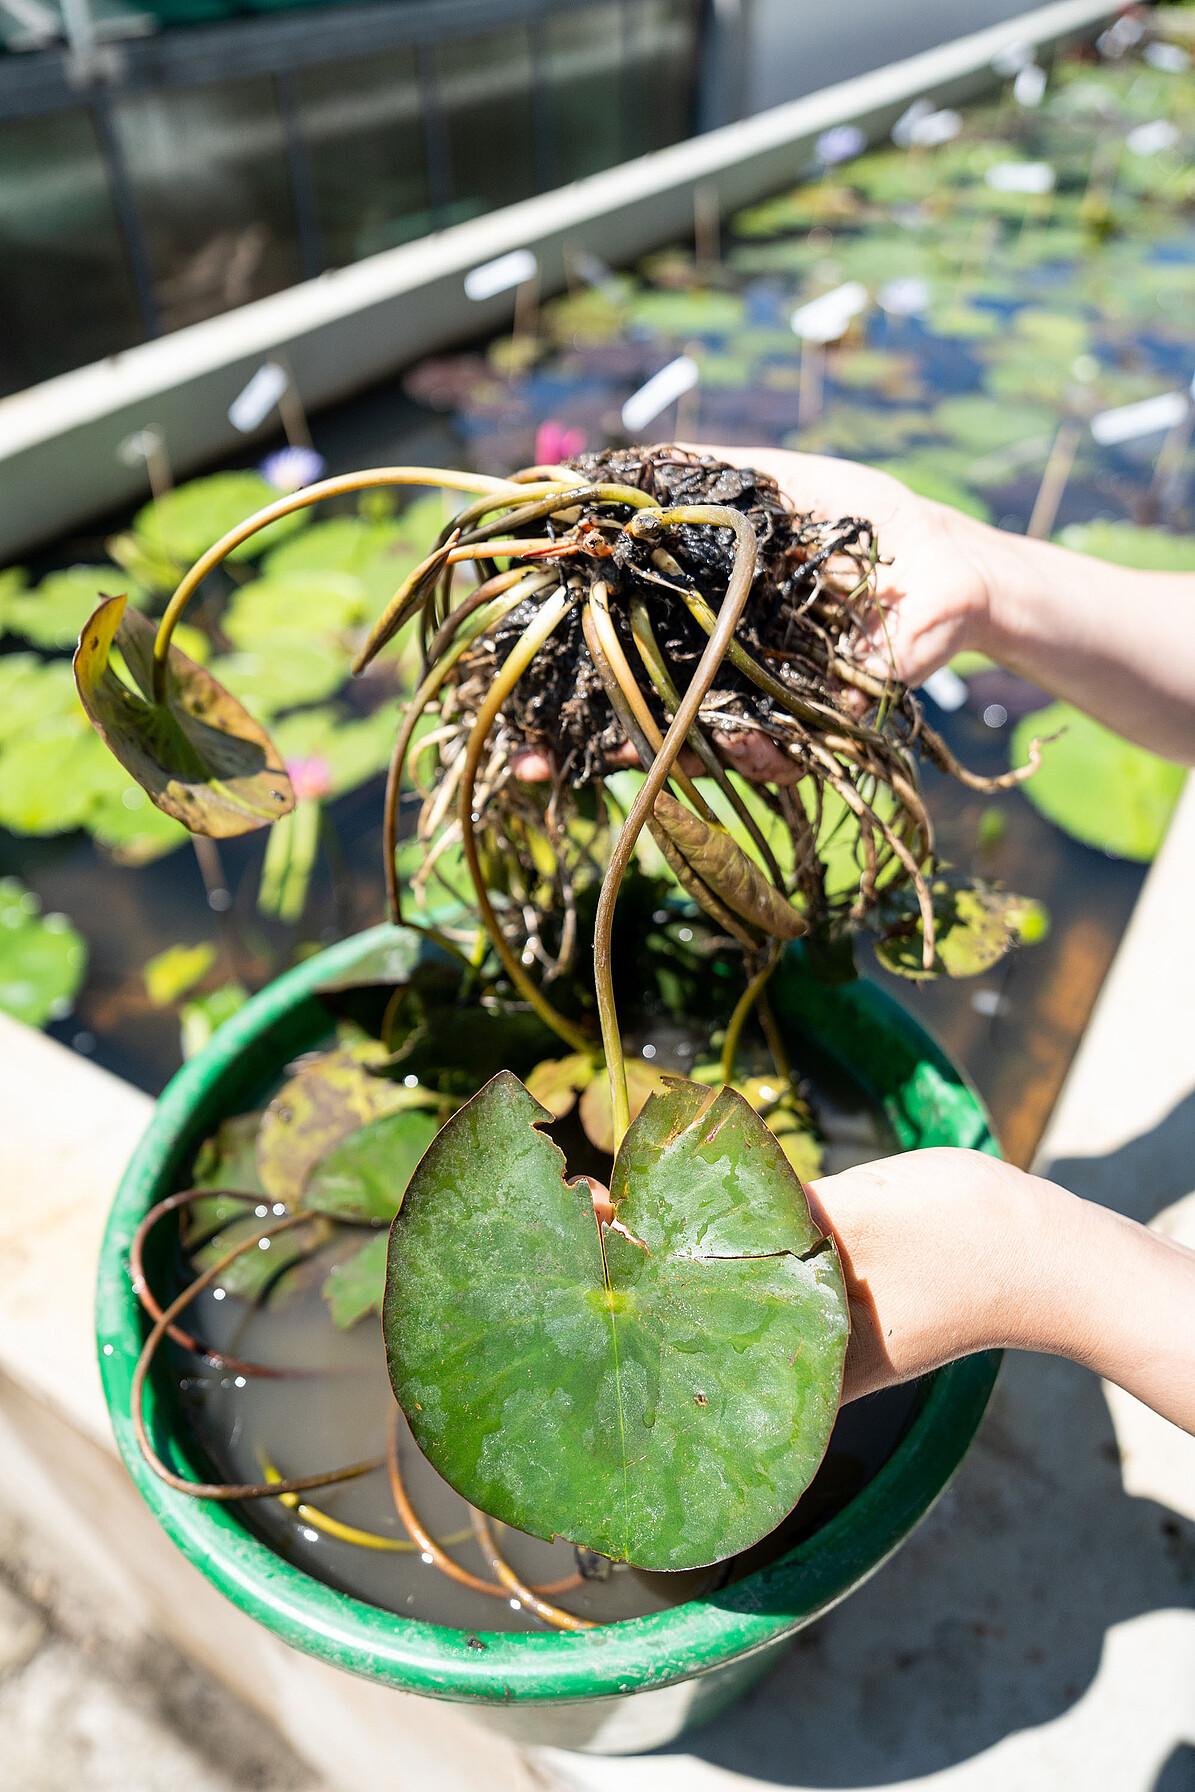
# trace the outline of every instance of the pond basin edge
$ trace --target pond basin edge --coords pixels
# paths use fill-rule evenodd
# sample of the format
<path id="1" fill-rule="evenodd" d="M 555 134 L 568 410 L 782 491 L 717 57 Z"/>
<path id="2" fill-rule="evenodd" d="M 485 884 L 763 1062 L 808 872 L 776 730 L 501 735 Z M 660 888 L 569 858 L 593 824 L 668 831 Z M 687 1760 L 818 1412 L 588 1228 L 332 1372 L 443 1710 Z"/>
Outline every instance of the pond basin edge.
<path id="1" fill-rule="evenodd" d="M 945 1488 L 974 1436 L 999 1370 L 998 1351 L 967 1358 L 933 1374 L 904 1438 L 871 1481 L 839 1513 L 782 1558 L 707 1599 L 586 1632 L 526 1635 L 455 1630 L 405 1619 L 340 1593 L 286 1562 L 248 1531 L 230 1508 L 176 1494 L 155 1476 L 139 1454 L 129 1416 L 130 1382 L 147 1327 L 128 1280 L 127 1257 L 132 1234 L 148 1206 L 170 1191 L 199 1142 L 225 1115 L 244 1109 L 286 1062 L 327 1033 L 327 1015 L 313 992 L 392 932 L 386 925 L 342 942 L 300 965 L 257 995 L 169 1084 L 120 1184 L 102 1244 L 96 1306 L 100 1368 L 116 1441 L 139 1493 L 177 1546 L 226 1597 L 288 1644 L 348 1672 L 415 1694 L 484 1707 L 605 1702 L 701 1680 L 671 1732 L 708 1718 L 760 1676 L 792 1636 L 864 1582 L 898 1548 Z M 995 1151 L 980 1100 L 925 1032 L 882 990 L 864 981 L 835 988 L 812 983 L 798 949 L 789 949 L 774 994 L 783 1015 L 798 1011 L 805 1028 L 880 1098 L 903 1144 L 962 1144 Z M 151 1379 L 145 1400 L 149 1425 L 180 1472 L 196 1472 L 190 1441 L 179 1436 L 164 1393 Z"/>

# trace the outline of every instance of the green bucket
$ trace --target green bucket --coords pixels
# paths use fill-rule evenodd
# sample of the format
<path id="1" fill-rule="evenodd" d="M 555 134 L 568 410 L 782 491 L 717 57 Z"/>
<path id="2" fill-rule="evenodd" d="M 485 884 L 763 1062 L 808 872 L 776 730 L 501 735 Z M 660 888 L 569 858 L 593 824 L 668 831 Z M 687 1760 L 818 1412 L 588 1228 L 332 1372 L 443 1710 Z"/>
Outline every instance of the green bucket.
<path id="1" fill-rule="evenodd" d="M 198 1145 L 223 1118 L 258 1102 L 290 1060 L 325 1037 L 329 1023 L 316 987 L 386 940 L 392 930 L 382 926 L 310 959 L 256 995 L 171 1081 L 119 1187 L 102 1248 L 97 1295 L 97 1331 L 103 1382 L 118 1445 L 142 1497 L 183 1553 L 237 1606 L 291 1645 L 345 1670 L 410 1693 L 459 1702 L 486 1723 L 517 1738 L 604 1753 L 630 1753 L 659 1746 L 721 1711 L 773 1665 L 793 1635 L 863 1583 L 905 1539 L 941 1493 L 969 1446 L 994 1384 L 1000 1360 L 996 1351 L 966 1358 L 930 1375 L 901 1439 L 870 1482 L 828 1521 L 776 1561 L 712 1595 L 645 1617 L 575 1633 L 521 1634 L 467 1632 L 402 1618 L 334 1590 L 279 1557 L 245 1526 L 236 1509 L 179 1495 L 154 1475 L 139 1453 L 129 1415 L 131 1382 L 147 1323 L 129 1281 L 127 1251 L 147 1208 L 177 1188 Z M 883 1107 L 902 1147 L 961 1145 L 996 1151 L 980 1101 L 939 1048 L 890 996 L 865 981 L 829 987 L 809 977 L 799 948 L 791 948 L 775 976 L 772 1002 L 783 1027 L 844 1066 Z M 164 1376 L 146 1389 L 146 1417 L 159 1448 L 179 1471 L 203 1478 L 206 1471 Z"/>

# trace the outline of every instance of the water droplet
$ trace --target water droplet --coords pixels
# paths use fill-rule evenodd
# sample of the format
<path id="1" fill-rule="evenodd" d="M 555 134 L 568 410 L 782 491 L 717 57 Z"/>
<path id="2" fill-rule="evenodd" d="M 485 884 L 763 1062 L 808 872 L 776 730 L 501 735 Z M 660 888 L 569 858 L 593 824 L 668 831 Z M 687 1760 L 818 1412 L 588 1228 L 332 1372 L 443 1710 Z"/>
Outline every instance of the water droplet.
<path id="1" fill-rule="evenodd" d="M 264 1251 L 270 1249 L 271 1240 L 268 1238 L 263 1238 L 258 1241 L 258 1248 Z"/>
<path id="2" fill-rule="evenodd" d="M 279 1202 L 273 1204 L 272 1211 L 275 1215 L 281 1215 L 285 1214 L 286 1210 L 285 1204 Z"/>
<path id="3" fill-rule="evenodd" d="M 226 1291 L 222 1288 L 217 1288 L 213 1290 L 213 1299 L 219 1301 L 225 1299 Z"/>
<path id="4" fill-rule="evenodd" d="M 103 1346 L 103 1353 L 105 1356 L 109 1356 L 113 1355 L 113 1347 L 110 1343 Z"/>
<path id="5" fill-rule="evenodd" d="M 511 1598 L 509 1602 L 511 1609 L 517 1611 L 522 1610 L 522 1605 L 520 1600 L 516 1598 Z"/>
<path id="6" fill-rule="evenodd" d="M 414 1074 L 408 1074 L 403 1080 L 405 1088 L 413 1088 L 418 1086 L 418 1076 Z"/>
<path id="7" fill-rule="evenodd" d="M 434 1558 L 432 1554 L 427 1552 L 421 1552 L 421 1559 L 424 1564 L 431 1565 L 434 1563 Z"/>
<path id="8" fill-rule="evenodd" d="M 319 1540 L 319 1533 L 314 1529 L 310 1527 L 301 1527 L 301 1535 L 308 1541 L 314 1543 Z"/>
<path id="9" fill-rule="evenodd" d="M 255 1216 L 260 1218 L 268 1216 L 268 1206 L 264 1204 L 256 1205 L 254 1210 Z"/>
<path id="10" fill-rule="evenodd" d="M 239 1375 L 234 1378 L 234 1386 L 238 1388 L 244 1388 L 247 1384 L 246 1377 Z"/>
<path id="11" fill-rule="evenodd" d="M 649 1060 L 655 1058 L 657 1049 L 654 1044 L 647 1043 L 642 1048 L 642 1057 Z"/>

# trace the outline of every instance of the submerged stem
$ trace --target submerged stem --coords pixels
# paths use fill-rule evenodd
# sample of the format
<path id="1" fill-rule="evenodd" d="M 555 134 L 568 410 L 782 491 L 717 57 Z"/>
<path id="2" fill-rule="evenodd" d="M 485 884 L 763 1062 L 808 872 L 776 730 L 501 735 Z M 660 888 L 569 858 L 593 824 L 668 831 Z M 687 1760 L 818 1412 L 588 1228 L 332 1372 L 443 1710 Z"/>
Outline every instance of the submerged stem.
<path id="1" fill-rule="evenodd" d="M 751 1008 L 755 1006 L 775 968 L 779 954 L 774 944 L 761 968 L 753 974 L 735 1006 L 727 1027 L 721 1054 L 720 1073 L 724 1084 L 733 1084 L 736 1061 L 743 1027 Z"/>

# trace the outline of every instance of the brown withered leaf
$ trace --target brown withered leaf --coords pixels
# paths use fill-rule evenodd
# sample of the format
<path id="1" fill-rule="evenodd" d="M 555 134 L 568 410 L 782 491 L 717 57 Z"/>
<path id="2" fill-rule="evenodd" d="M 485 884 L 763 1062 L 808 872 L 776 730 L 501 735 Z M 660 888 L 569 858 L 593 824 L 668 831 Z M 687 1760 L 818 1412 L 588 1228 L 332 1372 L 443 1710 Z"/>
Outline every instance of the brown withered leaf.
<path id="1" fill-rule="evenodd" d="M 560 1119 L 569 1113 L 575 1104 L 578 1093 L 588 1087 L 596 1074 L 605 1075 L 604 1071 L 596 1070 L 594 1062 L 586 1053 L 574 1053 L 559 1059 L 546 1059 L 537 1064 L 527 1077 L 526 1086 L 532 1097 L 551 1113 L 554 1119 Z"/>
<path id="2" fill-rule="evenodd" d="M 83 629 L 74 660 L 76 685 L 84 710 L 108 748 L 159 808 L 197 834 L 228 838 L 272 823 L 294 807 L 294 794 L 280 756 L 267 734 L 213 676 L 172 645 L 169 652 L 165 703 L 154 703 L 152 680 L 154 625 L 120 596 L 103 599 Z M 116 646 L 141 694 L 130 689 L 113 670 L 109 657 Z"/>
<path id="3" fill-rule="evenodd" d="M 807 922 L 723 828 L 709 825 L 666 791 L 661 791 L 654 803 L 654 815 L 691 868 L 725 904 L 738 915 L 771 936 L 786 940 L 796 939 L 807 931 Z"/>
<path id="4" fill-rule="evenodd" d="M 410 1088 L 373 1073 L 369 1064 L 385 1059 L 384 1047 L 372 1040 L 355 1047 L 341 1047 L 303 1060 L 263 1113 L 257 1135 L 256 1168 L 270 1201 L 297 1205 L 311 1171 L 334 1147 L 357 1129 L 390 1113 L 426 1106 L 437 1099 L 424 1089 Z"/>

